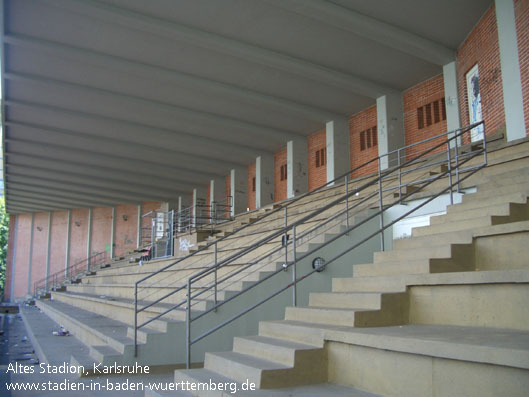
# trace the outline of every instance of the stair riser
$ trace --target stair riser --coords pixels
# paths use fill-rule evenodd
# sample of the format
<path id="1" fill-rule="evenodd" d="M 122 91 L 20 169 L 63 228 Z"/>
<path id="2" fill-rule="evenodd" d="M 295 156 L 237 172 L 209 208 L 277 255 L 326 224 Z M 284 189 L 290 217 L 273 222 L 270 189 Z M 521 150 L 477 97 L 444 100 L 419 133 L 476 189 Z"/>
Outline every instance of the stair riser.
<path id="1" fill-rule="evenodd" d="M 529 300 L 529 289 L 527 284 L 481 284 L 476 285 L 446 286 L 424 286 L 410 287 L 410 323 L 419 324 L 436 324 L 466 326 L 472 326 L 529 330 L 529 312 L 526 305 Z"/>
<path id="2" fill-rule="evenodd" d="M 412 232 L 412 236 L 416 237 L 448 232 L 464 230 L 470 230 L 475 228 L 480 227 L 490 226 L 494 224 L 504 223 L 506 220 L 502 222 L 496 218 L 487 217 L 485 218 L 480 218 L 458 222 L 454 222 L 446 224 L 436 225 L 418 228 L 414 228 Z"/>
<path id="3" fill-rule="evenodd" d="M 407 250 L 435 245 L 459 243 L 462 244 L 468 244 L 472 243 L 472 231 L 460 231 L 458 232 L 451 232 L 429 236 L 410 238 L 406 238 L 395 240 L 393 242 L 393 250 Z"/>
<path id="4" fill-rule="evenodd" d="M 304 327 L 299 327 L 277 322 L 263 321 L 259 323 L 259 335 L 264 336 L 281 339 L 291 340 L 290 341 L 308 344 L 316 346 L 323 347 L 323 332 L 317 329 L 308 329 Z"/>
<path id="5" fill-rule="evenodd" d="M 510 206 L 507 204 L 501 204 L 488 207 L 484 207 L 477 209 L 470 210 L 453 215 L 454 214 L 435 216 L 430 218 L 430 225 L 437 225 L 456 221 L 460 221 L 464 219 L 472 219 L 476 217 L 488 215 L 507 216 L 510 214 Z"/>
<path id="6" fill-rule="evenodd" d="M 368 293 L 345 294 L 322 293 L 311 293 L 309 297 L 309 306 L 314 307 L 350 308 L 367 309 L 375 310 L 380 309 L 381 301 L 380 294 Z"/>
<path id="7" fill-rule="evenodd" d="M 382 280 L 375 278 L 333 278 L 332 283 L 332 292 L 359 292 L 363 291 L 386 292 L 404 291 L 405 287 L 403 282 L 399 280 Z"/>
<path id="8" fill-rule="evenodd" d="M 450 256 L 451 252 L 449 245 L 445 245 L 441 246 L 432 246 L 413 249 L 415 250 L 394 250 L 374 253 L 374 264 L 381 264 L 385 262 L 390 262 L 411 260 L 435 258 L 446 258 Z"/>
<path id="9" fill-rule="evenodd" d="M 502 395 L 509 396 L 523 396 L 523 390 L 529 389 L 529 377 L 526 370 L 464 361 L 434 358 L 427 356 L 379 349 L 335 342 L 329 342 L 327 346 L 329 361 L 329 382 L 350 386 L 376 394 L 409 397 L 438 396 L 462 396 L 477 397 Z"/>

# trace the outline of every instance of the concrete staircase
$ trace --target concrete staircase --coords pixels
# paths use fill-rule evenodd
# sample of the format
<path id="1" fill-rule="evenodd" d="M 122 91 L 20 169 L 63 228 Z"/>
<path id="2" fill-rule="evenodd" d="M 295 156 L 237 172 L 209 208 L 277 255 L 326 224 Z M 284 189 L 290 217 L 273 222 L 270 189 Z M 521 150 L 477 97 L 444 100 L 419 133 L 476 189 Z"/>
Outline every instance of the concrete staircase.
<path id="1" fill-rule="evenodd" d="M 283 321 L 264 321 L 259 324 L 259 336 L 235 338 L 231 352 L 206 353 L 203 369 L 179 370 L 175 372 L 175 381 L 195 381 L 206 378 L 218 381 L 229 379 L 241 383 L 248 380 L 263 389 L 327 382 L 353 386 L 374 393 L 403 396 L 523 396 L 529 389 L 529 221 L 529 170 L 525 160 L 507 162 L 480 171 L 477 193 L 464 196 L 462 203 L 449 207 L 446 214 L 431 219 L 430 226 L 414 228 L 412 238 L 394 241 L 393 251 L 375 253 L 373 263 L 353 266 L 353 277 L 333 279 L 332 293 L 311 293 L 309 307 L 287 307 Z M 523 153 L 518 146 L 513 153 Z"/>

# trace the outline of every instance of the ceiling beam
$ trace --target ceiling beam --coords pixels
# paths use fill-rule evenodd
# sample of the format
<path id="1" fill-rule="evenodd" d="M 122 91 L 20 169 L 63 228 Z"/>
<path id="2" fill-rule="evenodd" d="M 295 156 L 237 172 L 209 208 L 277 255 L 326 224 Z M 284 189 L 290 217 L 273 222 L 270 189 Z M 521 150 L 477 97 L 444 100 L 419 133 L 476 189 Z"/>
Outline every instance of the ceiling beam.
<path id="1" fill-rule="evenodd" d="M 54 158 L 47 158 L 36 156 L 31 156 L 9 152 L 5 154 L 7 158 L 6 164 L 25 165 L 30 164 L 35 167 L 41 167 L 56 171 L 61 171 L 66 169 L 72 172 L 84 175 L 96 177 L 109 177 L 112 179 L 129 180 L 132 173 L 118 170 L 95 166 L 90 166 Z M 189 189 L 191 184 L 195 182 L 194 178 L 180 179 L 171 179 L 158 176 L 146 176 L 142 174 L 134 173 L 133 179 L 142 184 L 157 187 L 168 187 L 166 186 L 180 187 L 184 189 Z"/>
<path id="2" fill-rule="evenodd" d="M 18 100 L 8 99 L 4 103 L 9 106 L 17 106 L 37 110 L 41 112 L 55 113 L 60 116 L 67 116 L 107 124 L 109 129 L 113 126 L 117 127 L 119 131 L 128 127 L 136 131 L 144 131 L 143 135 L 152 131 L 154 137 L 158 138 L 162 142 L 169 140 L 174 140 L 179 138 L 188 139 L 191 144 L 198 148 L 203 145 L 206 147 L 216 147 L 224 151 L 239 153 L 242 155 L 245 153 L 253 153 L 258 155 L 269 151 L 270 143 L 255 139 L 251 140 L 253 146 L 247 146 L 238 142 L 247 136 L 244 132 L 238 132 L 231 130 L 223 134 L 224 140 L 219 140 L 209 136 L 204 135 L 200 130 L 201 126 L 194 124 L 193 128 L 197 130 L 197 133 L 202 135 L 194 135 L 187 133 L 182 133 L 177 130 L 171 130 L 157 126 L 142 123 L 93 113 L 89 113 L 76 109 L 70 109 L 41 103 Z M 274 139 L 284 145 L 288 139 L 285 137 Z M 132 137 L 137 140 L 139 135 L 135 134 Z M 211 127 L 206 127 L 207 131 L 211 133 Z M 230 148 L 233 141 L 233 148 Z"/>
<path id="3" fill-rule="evenodd" d="M 108 195 L 96 193 L 78 192 L 74 190 L 66 188 L 50 187 L 43 185 L 40 186 L 25 182 L 19 181 L 15 183 L 9 182 L 5 183 L 8 187 L 9 191 L 13 188 L 31 193 L 39 194 L 43 194 L 47 196 L 56 197 L 54 196 L 76 199 L 83 199 L 94 203 L 94 205 L 109 206 L 113 206 L 119 204 L 139 204 L 141 201 L 132 200 L 118 201 L 113 197 L 109 197 Z"/>
<path id="4" fill-rule="evenodd" d="M 143 99 L 127 94 L 120 94 L 111 91 L 98 88 L 94 88 L 84 85 L 66 82 L 37 76 L 32 76 L 13 73 L 6 73 L 4 78 L 15 81 L 38 83 L 52 87 L 55 86 L 89 94 L 94 94 L 120 102 L 127 102 L 139 105 L 146 111 L 151 108 L 155 108 L 155 110 L 161 110 L 183 119 L 186 118 L 199 123 L 212 123 L 220 127 L 244 131 L 247 134 L 252 134 L 258 136 L 267 136 L 286 141 L 293 139 L 301 135 L 293 131 L 284 130 L 230 117 L 208 112 L 191 109 L 178 106 L 150 100 Z"/>
<path id="5" fill-rule="evenodd" d="M 102 165 L 126 171 L 134 170 L 140 174 L 145 175 L 156 175 L 166 177 L 172 174 L 186 175 L 195 179 L 196 185 L 202 181 L 208 181 L 215 176 L 223 177 L 227 175 L 229 170 L 222 171 L 222 168 L 215 171 L 207 172 L 189 169 L 185 167 L 176 167 L 173 163 L 162 165 L 147 161 L 142 161 L 138 159 L 130 159 L 116 155 L 110 156 L 86 150 L 79 149 L 72 151 L 68 146 L 55 145 L 19 140 L 11 138 L 5 140 L 8 148 L 5 152 L 12 153 L 19 153 L 38 156 L 45 155 L 49 157 L 70 161 L 79 162 L 89 165 Z"/>
<path id="6" fill-rule="evenodd" d="M 281 70 L 351 92 L 372 98 L 376 98 L 384 94 L 399 93 L 396 89 L 380 83 L 346 73 L 318 64 L 283 53 L 243 42 L 174 22 L 103 3 L 95 0 L 40 0 L 44 3 L 64 9 L 77 14 L 100 20 L 113 25 L 118 25 L 150 34 L 175 40 L 217 52 L 224 53 L 237 58 Z"/>
<path id="7" fill-rule="evenodd" d="M 28 165 L 13 165 L 7 164 L 7 176 L 14 175 L 21 175 L 34 177 L 53 178 L 59 181 L 74 182 L 78 181 L 86 185 L 107 189 L 117 189 L 125 192 L 129 191 L 133 193 L 136 192 L 147 192 L 155 196 L 164 197 L 168 199 L 176 195 L 180 194 L 182 190 L 169 186 L 162 188 L 139 184 L 132 177 L 127 180 L 114 179 L 106 177 L 92 177 L 80 174 L 74 173 L 64 170 L 60 172 L 40 167 L 36 167 Z"/>
<path id="8" fill-rule="evenodd" d="M 9 195 L 14 195 L 22 197 L 32 198 L 45 197 L 58 202 L 68 202 L 77 203 L 82 206 L 96 206 L 109 207 L 115 205 L 115 201 L 96 198 L 93 198 L 94 196 L 87 197 L 86 195 L 69 192 L 64 192 L 61 194 L 56 194 L 61 192 L 48 189 L 31 186 L 21 185 L 17 184 L 13 185 L 9 185 Z"/>
<path id="9" fill-rule="evenodd" d="M 78 149 L 89 150 L 93 152 L 112 156 L 116 153 L 140 161 L 144 160 L 157 163 L 164 165 L 169 164 L 178 165 L 180 162 L 194 168 L 214 169 L 220 167 L 230 169 L 238 166 L 245 165 L 245 163 L 238 163 L 227 160 L 219 160 L 201 156 L 192 155 L 182 152 L 153 147 L 147 144 L 143 145 L 122 140 L 118 140 L 110 137 L 95 136 L 83 133 L 75 132 L 57 128 L 50 128 L 40 125 L 21 122 L 14 122 L 8 119 L 5 124 L 9 128 L 17 132 L 12 134 L 16 139 L 60 145 Z M 6 139 L 10 139 L 11 135 L 7 132 Z"/>
<path id="10" fill-rule="evenodd" d="M 147 192 L 139 192 L 144 194 L 138 194 L 138 192 L 124 191 L 116 189 L 104 189 L 98 186 L 90 186 L 86 184 L 77 182 L 58 181 L 55 177 L 54 179 L 12 174 L 6 174 L 7 182 L 15 184 L 22 183 L 38 186 L 47 186 L 58 189 L 62 189 L 68 191 L 83 193 L 87 194 L 102 193 L 107 197 L 114 199 L 116 203 L 132 203 L 146 201 L 166 201 L 176 198 L 174 197 L 160 197 L 150 194 Z"/>
<path id="11" fill-rule="evenodd" d="M 400 28 L 341 6 L 330 1 L 320 0 L 264 0 L 268 3 L 291 12 L 311 18 L 370 40 L 431 63 L 441 66 L 455 60 L 455 50 L 433 41 Z"/>
<path id="12" fill-rule="evenodd" d="M 63 200 L 56 200 L 37 197 L 30 197 L 22 195 L 10 193 L 9 195 L 11 200 L 15 203 L 34 206 L 36 208 L 42 208 L 46 205 L 46 208 L 61 209 L 91 208 L 95 205 L 89 203 L 85 204 L 78 202 L 70 202 Z"/>
<path id="13" fill-rule="evenodd" d="M 205 92 L 233 99 L 286 114 L 294 114 L 315 121 L 322 122 L 335 119 L 343 115 L 330 110 L 314 106 L 227 83 L 158 66 L 95 51 L 71 46 L 41 39 L 13 34 L 7 34 L 4 41 L 10 45 L 40 51 L 81 63 L 95 65 L 106 69 L 129 73 L 143 77 Z"/>

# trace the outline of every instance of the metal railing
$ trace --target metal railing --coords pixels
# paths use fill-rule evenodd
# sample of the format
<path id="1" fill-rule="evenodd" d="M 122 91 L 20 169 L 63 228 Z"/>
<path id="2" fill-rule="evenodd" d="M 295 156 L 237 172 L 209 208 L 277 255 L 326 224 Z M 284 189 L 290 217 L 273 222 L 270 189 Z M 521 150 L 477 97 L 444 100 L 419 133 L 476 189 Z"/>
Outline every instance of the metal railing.
<path id="1" fill-rule="evenodd" d="M 159 298 L 140 307 L 139 303 L 138 294 L 142 284 L 153 277 L 166 271 L 205 250 L 213 248 L 213 262 L 210 267 L 215 274 L 213 286 L 215 290 L 213 300 L 217 305 L 217 288 L 218 284 L 227 280 L 218 280 L 216 270 L 251 252 L 256 248 L 271 241 L 275 238 L 282 236 L 288 241 L 288 233 L 291 229 L 288 222 L 293 219 L 288 210 L 309 197 L 323 191 L 326 187 L 343 182 L 345 186 L 347 199 L 340 197 L 333 202 L 331 206 L 341 202 L 345 203 L 346 210 L 343 219 L 344 223 L 349 226 L 350 211 L 356 206 L 349 207 L 350 198 L 361 190 L 355 189 L 353 194 L 348 191 L 352 179 L 356 183 L 367 181 L 365 187 L 380 185 L 383 179 L 390 173 L 397 171 L 398 178 L 399 197 L 402 198 L 402 189 L 408 185 L 402 183 L 403 176 L 412 171 L 406 169 L 411 163 L 402 161 L 401 152 L 414 144 L 387 154 L 388 163 L 396 162 L 396 166 L 386 171 L 380 171 L 380 158 L 375 158 L 341 176 L 314 190 L 306 193 L 286 203 L 281 207 L 268 212 L 252 222 L 238 228 L 234 231 L 235 235 L 245 229 L 253 226 L 257 227 L 271 217 L 277 216 L 281 210 L 283 214 L 285 228 L 273 233 L 268 237 L 258 241 L 219 262 L 217 254 L 218 250 L 218 243 L 224 240 L 229 236 L 223 237 L 207 244 L 199 250 L 192 253 L 180 259 L 137 281 L 135 287 L 135 317 L 134 321 L 135 337 L 135 342 L 137 346 L 137 331 L 141 328 L 167 314 L 184 306 L 187 300 L 171 306 L 163 312 L 140 324 L 138 322 L 138 315 L 143 311 L 190 287 L 183 285 L 176 287 L 171 291 Z M 359 178 L 351 179 L 352 174 L 369 166 L 372 162 L 377 162 L 379 166 L 378 176 L 367 176 Z M 426 140 L 421 143 L 452 134 L 458 137 L 469 130 L 471 126 Z M 328 206 L 306 217 L 305 221 L 323 213 L 330 208 Z M 430 153 L 441 145 L 437 145 L 414 159 L 414 162 L 421 162 L 420 158 Z M 383 248 L 383 229 L 380 233 L 381 237 L 381 248 Z M 288 245 L 286 243 L 285 256 L 288 257 Z M 439 160 L 437 164 L 446 163 L 446 160 Z M 188 299 L 192 296 L 188 290 Z M 336 220 L 337 216 L 329 218 Z M 383 220 L 381 216 L 381 225 L 383 225 Z M 455 145 L 457 154 L 457 141 Z M 368 198 L 373 198 L 372 193 Z M 456 164 L 458 158 L 456 154 Z M 415 170 L 423 166 L 418 166 Z M 430 166 L 434 163 L 429 162 Z"/>
<path id="2" fill-rule="evenodd" d="M 317 272 L 316 268 L 301 276 L 297 277 L 296 266 L 298 262 L 310 256 L 345 235 L 350 233 L 373 219 L 378 218 L 380 224 L 378 229 L 353 244 L 326 262 L 326 267 L 379 234 L 382 250 L 384 250 L 384 231 L 395 224 L 440 196 L 449 192 L 451 205 L 453 201 L 453 190 L 460 191 L 460 183 L 487 165 L 486 139 L 484 134 L 481 149 L 460 154 L 458 148 L 458 139 L 481 123 L 475 124 L 443 135 L 446 139 L 408 161 L 402 161 L 401 151 L 424 142 L 404 147 L 375 159 L 378 163 L 378 176 L 359 187 L 349 190 L 349 172 L 345 176 L 345 194 L 339 197 L 323 207 L 273 233 L 248 249 L 253 249 L 282 235 L 286 236 L 290 233 L 293 238 L 283 238 L 283 247 L 278 247 L 274 253 L 284 250 L 284 262 L 283 266 L 219 303 L 217 296 L 219 285 L 257 265 L 262 257 L 218 280 L 219 269 L 230 264 L 236 259 L 242 257 L 239 253 L 232 256 L 229 260 L 225 260 L 188 278 L 186 287 L 187 299 L 172 308 L 175 309 L 185 304 L 186 314 L 186 366 L 190 368 L 191 346 L 283 292 L 292 288 L 292 305 L 297 306 L 297 283 Z M 191 335 L 191 326 L 193 322 L 211 313 L 216 312 L 218 308 L 239 297 L 257 286 L 288 269 L 292 269 L 292 278 L 290 282 L 231 317 L 221 322 L 193 339 Z M 345 209 L 331 217 L 335 219 L 342 215 L 341 219 L 345 225 L 345 230 L 335 234 L 331 239 L 300 255 L 297 249 L 301 237 L 296 237 L 298 229 L 315 217 L 345 204 Z M 429 198 L 389 223 L 385 225 L 383 216 L 385 211 L 406 201 L 429 186 L 433 187 L 436 182 L 440 182 L 443 177 L 449 182 L 436 193 L 429 193 Z M 378 205 L 377 211 L 354 225 L 350 225 L 351 210 L 356 211 L 360 203 L 370 202 L 369 206 Z M 429 172 L 409 182 L 403 183 L 403 176 L 423 170 L 430 171 L 432 166 L 437 166 L 445 163 L 447 168 L 431 176 Z M 208 299 L 207 292 L 211 291 L 209 298 L 214 302 L 213 306 L 197 314 L 192 313 L 193 301 Z M 422 162 L 422 158 L 446 145 L 446 152 L 442 153 L 447 159 L 430 161 L 412 168 L 414 164 Z M 383 157 L 395 155 L 398 166 L 382 171 L 380 165 Z M 467 163 L 483 153 L 483 163 L 462 167 Z M 365 193 L 364 198 L 351 205 L 348 202 L 359 195 Z M 215 281 L 205 285 L 203 282 L 208 276 Z M 414 186 L 409 192 L 402 189 Z M 192 286 L 203 281 L 199 288 Z M 387 183 L 396 180 L 397 184 Z M 386 203 L 383 202 L 386 193 Z"/>
<path id="3" fill-rule="evenodd" d="M 36 297 L 40 295 L 57 289 L 63 286 L 67 283 L 75 282 L 77 280 L 81 277 L 93 273 L 96 267 L 104 265 L 108 263 L 108 254 L 105 250 L 94 254 L 87 258 L 76 262 L 65 269 L 56 272 L 34 283 L 34 296 Z"/>

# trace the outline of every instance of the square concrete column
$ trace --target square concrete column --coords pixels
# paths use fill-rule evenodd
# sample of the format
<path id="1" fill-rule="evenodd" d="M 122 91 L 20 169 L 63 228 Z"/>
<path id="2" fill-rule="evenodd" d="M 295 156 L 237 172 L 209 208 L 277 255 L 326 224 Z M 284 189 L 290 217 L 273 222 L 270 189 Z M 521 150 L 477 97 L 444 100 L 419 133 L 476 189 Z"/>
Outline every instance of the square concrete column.
<path id="1" fill-rule="evenodd" d="M 226 198 L 225 195 L 225 182 L 223 178 L 217 178 L 210 180 L 210 194 L 208 198 L 208 203 L 211 209 L 210 211 L 214 211 L 213 203 L 224 203 Z M 213 222 L 213 218 L 214 214 L 210 212 L 211 222 Z M 224 214 L 217 214 L 217 217 L 223 217 Z"/>
<path id="2" fill-rule="evenodd" d="M 384 155 L 405 145 L 404 127 L 403 120 L 403 108 L 402 95 L 398 94 L 387 94 L 376 99 L 377 109 L 378 152 L 380 156 Z M 396 166 L 398 163 L 396 154 L 389 156 L 384 156 L 381 160 L 381 169 L 386 169 L 391 166 Z M 402 153 L 400 158 L 404 157 L 404 153 Z"/>
<path id="3" fill-rule="evenodd" d="M 230 194 L 232 198 L 232 203 L 231 216 L 245 212 L 247 207 L 247 169 L 240 167 L 230 170 Z"/>
<path id="4" fill-rule="evenodd" d="M 526 132 L 524 119 L 523 102 L 518 47 L 513 0 L 495 0 L 496 14 L 498 32 L 500 56 L 502 81 L 506 126 L 507 141 L 510 141 L 526 137 Z"/>
<path id="5" fill-rule="evenodd" d="M 457 73 L 456 60 L 443 66 L 443 76 L 445 96 L 446 117 L 447 125 L 447 131 L 453 131 L 461 127 L 459 101 L 457 78 Z M 454 142 L 452 142 L 450 146 L 454 146 Z M 460 142 L 460 138 L 458 138 L 458 142 Z"/>
<path id="6" fill-rule="evenodd" d="M 273 203 L 274 199 L 274 158 L 272 153 L 256 157 L 256 208 L 260 208 L 265 206 L 268 204 Z"/>
<path id="7" fill-rule="evenodd" d="M 308 149 L 306 139 L 299 138 L 294 140 L 287 142 L 287 198 L 292 198 L 298 195 L 300 195 L 308 191 Z"/>
<path id="8" fill-rule="evenodd" d="M 192 200 L 192 207 L 193 205 L 192 212 L 193 221 L 192 223 L 194 227 L 195 227 L 204 221 L 196 218 L 203 216 L 203 212 L 204 208 L 196 207 L 201 204 L 207 203 L 207 193 L 205 187 L 198 187 L 193 189 Z"/>
<path id="9" fill-rule="evenodd" d="M 349 123 L 346 117 L 326 122 L 326 162 L 327 182 L 329 182 L 344 174 L 350 170 L 350 162 L 349 127 Z"/>

